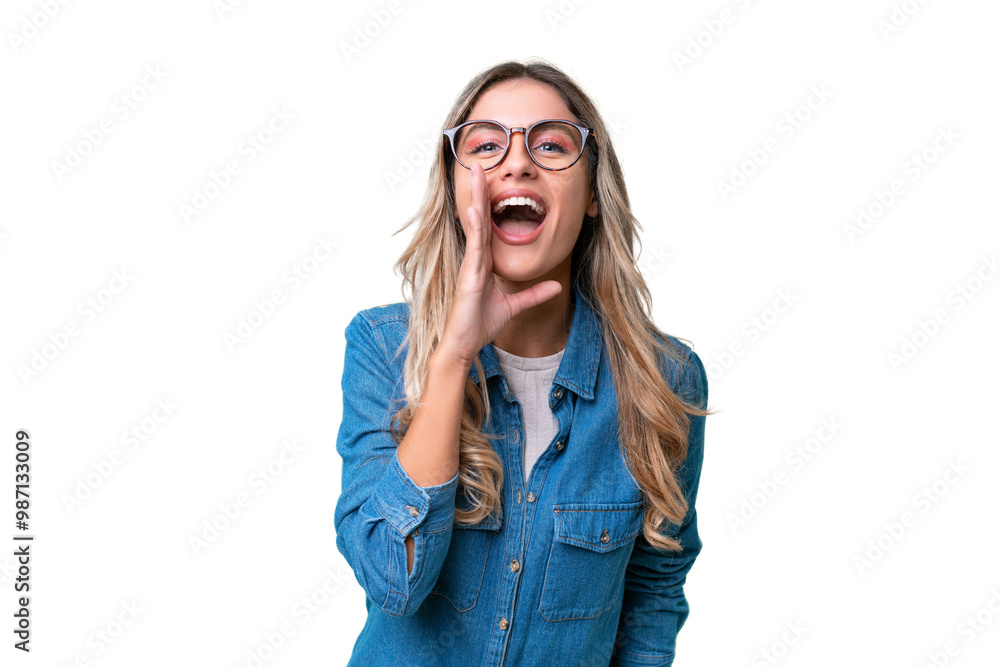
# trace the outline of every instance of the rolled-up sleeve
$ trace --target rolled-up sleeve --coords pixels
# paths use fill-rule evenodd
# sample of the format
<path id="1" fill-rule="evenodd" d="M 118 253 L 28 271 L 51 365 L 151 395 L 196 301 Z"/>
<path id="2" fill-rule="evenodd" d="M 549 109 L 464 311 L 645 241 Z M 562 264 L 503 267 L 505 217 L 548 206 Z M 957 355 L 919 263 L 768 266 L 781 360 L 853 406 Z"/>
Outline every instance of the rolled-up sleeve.
<path id="1" fill-rule="evenodd" d="M 677 473 L 688 505 L 688 510 L 680 525 L 672 524 L 666 534 L 678 540 L 682 548 L 678 553 L 656 550 L 641 536 L 637 539 L 626 571 L 624 598 L 611 666 L 669 666 L 673 664 L 677 636 L 690 613 L 683 587 L 688 573 L 702 548 L 697 526 L 696 501 L 704 453 L 705 416 L 689 416 L 690 421 L 687 457 Z M 707 409 L 708 381 L 705 368 L 697 354 L 688 349 L 686 369 L 677 394 L 700 408 Z"/>
<path id="2" fill-rule="evenodd" d="M 459 474 L 442 485 L 419 487 L 406 473 L 399 462 L 396 443 L 390 432 L 391 419 L 398 407 L 392 398 L 402 384 L 402 377 L 393 377 L 383 344 L 374 325 L 360 312 L 345 329 L 346 349 L 342 380 L 343 412 L 337 439 L 337 450 L 342 459 L 342 484 L 334 515 L 337 548 L 348 562 L 369 599 L 387 613 L 396 616 L 409 615 L 415 612 L 434 586 L 450 544 Z M 414 537 L 414 557 L 412 572 L 407 573 L 406 536 Z"/>

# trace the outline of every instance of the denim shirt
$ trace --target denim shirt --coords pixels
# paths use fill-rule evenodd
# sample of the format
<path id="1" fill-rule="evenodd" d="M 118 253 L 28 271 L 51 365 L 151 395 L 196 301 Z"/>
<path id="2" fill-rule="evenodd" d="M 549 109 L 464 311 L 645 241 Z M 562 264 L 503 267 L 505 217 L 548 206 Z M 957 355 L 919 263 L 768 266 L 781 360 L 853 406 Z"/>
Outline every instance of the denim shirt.
<path id="1" fill-rule="evenodd" d="M 353 648 L 349 666 L 385 666 L 672 665 L 677 635 L 690 613 L 682 585 L 703 545 L 698 535 L 695 504 L 703 458 L 705 416 L 690 417 L 689 450 L 678 475 L 690 509 L 680 524 L 671 524 L 666 532 L 684 546 L 681 552 L 656 551 L 643 539 L 643 497 L 621 454 L 618 433 L 618 404 L 600 323 L 577 286 L 573 286 L 574 312 L 566 349 L 549 393 L 549 403 L 560 428 L 523 482 L 521 407 L 510 391 L 491 344 L 480 350 L 492 413 L 483 429 L 506 437 L 492 442 L 503 463 L 502 511 L 473 526 L 453 525 L 456 508 L 470 508 L 463 494 L 457 493 L 458 475 L 438 486 L 419 487 L 401 467 L 389 428 L 391 416 L 404 402 L 403 369 L 407 347 L 395 354 L 407 331 L 409 306 L 399 303 L 362 310 L 349 322 L 342 384 L 344 407 L 336 447 L 343 460 L 341 492 L 335 510 L 336 543 L 366 594 L 367 620 Z M 704 408 L 707 402 L 707 375 L 698 355 L 674 337 L 666 336 L 686 363 L 661 355 L 661 372 L 678 396 Z M 413 572 L 407 574 L 406 536 L 414 538 Z M 474 365 L 468 375 L 478 384 L 483 381 Z"/>

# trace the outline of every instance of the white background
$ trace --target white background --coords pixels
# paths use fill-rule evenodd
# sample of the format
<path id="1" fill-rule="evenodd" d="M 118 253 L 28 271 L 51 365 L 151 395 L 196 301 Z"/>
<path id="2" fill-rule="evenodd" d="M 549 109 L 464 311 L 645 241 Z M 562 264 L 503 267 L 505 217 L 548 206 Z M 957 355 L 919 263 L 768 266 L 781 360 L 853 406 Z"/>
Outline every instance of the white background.
<path id="1" fill-rule="evenodd" d="M 336 547 L 333 520 L 342 469 L 334 445 L 340 420 L 344 329 L 356 311 L 403 298 L 392 265 L 414 231 L 391 235 L 419 206 L 427 178 L 426 141 L 437 142 L 446 110 L 472 75 L 503 59 L 541 56 L 564 68 L 597 100 L 613 133 L 636 214 L 643 225 L 643 266 L 661 329 L 689 340 L 711 371 L 711 407 L 698 509 L 704 549 L 685 586 L 692 613 L 679 638 L 677 665 L 768 665 L 766 649 L 783 665 L 923 665 L 955 643 L 938 665 L 993 665 L 1000 650 L 1000 545 L 997 533 L 997 275 L 997 147 L 1000 4 L 989 2 L 844 1 L 503 3 L 403 2 L 393 15 L 384 1 L 347 4 L 248 0 L 226 11 L 214 2 L 50 2 L 4 2 L 0 56 L 0 236 L 2 539 L 12 545 L 14 433 L 27 428 L 32 436 L 32 654 L 13 650 L 13 546 L 0 548 L 4 664 L 244 665 L 284 623 L 294 631 L 264 665 L 344 665 L 365 617 L 363 593 Z M 284 300 L 237 345 L 226 341 L 276 289 Z M 204 528 L 243 493 L 251 502 L 211 540 Z M 293 441 L 299 450 L 265 486 L 254 475 Z M 344 54 L 374 13 L 392 18 L 352 55 Z M 233 159 L 241 168 L 225 187 L 212 189 L 212 176 Z M 788 455 L 812 439 L 813 455 L 800 467 Z M 718 188 L 742 170 L 751 174 L 724 198 Z M 130 622 L 109 646 L 97 639 L 100 629 L 116 633 L 118 618 Z M 852 237 L 860 206 L 879 213 Z M 195 216 L 181 213 L 207 190 L 211 196 Z M 294 117 L 268 136 L 275 109 Z M 300 284 L 284 279 L 295 266 L 313 270 Z M 248 136 L 271 140 L 249 159 Z M 746 160 L 775 145 L 760 167 Z M 102 122 L 112 130 L 88 146 Z M 135 427 L 144 439 L 122 440 Z"/>

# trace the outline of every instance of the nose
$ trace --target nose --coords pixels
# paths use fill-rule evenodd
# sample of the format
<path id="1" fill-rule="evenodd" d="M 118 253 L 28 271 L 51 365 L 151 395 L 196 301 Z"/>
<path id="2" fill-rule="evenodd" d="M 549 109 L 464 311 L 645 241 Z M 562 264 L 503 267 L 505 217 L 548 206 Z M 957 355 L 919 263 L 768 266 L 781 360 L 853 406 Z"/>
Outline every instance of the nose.
<path id="1" fill-rule="evenodd" d="M 501 178 L 515 175 L 530 176 L 535 174 L 537 167 L 528 152 L 525 138 L 526 134 L 526 128 L 512 128 L 509 148 L 507 154 L 498 166 Z"/>

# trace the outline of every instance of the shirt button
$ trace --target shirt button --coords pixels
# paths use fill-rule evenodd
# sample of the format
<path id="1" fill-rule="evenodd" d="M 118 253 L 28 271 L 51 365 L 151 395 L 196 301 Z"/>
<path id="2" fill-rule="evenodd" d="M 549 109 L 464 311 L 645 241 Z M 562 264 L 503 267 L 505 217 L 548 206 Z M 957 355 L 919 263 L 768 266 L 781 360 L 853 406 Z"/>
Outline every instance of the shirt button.
<path id="1" fill-rule="evenodd" d="M 600 541 L 605 544 L 609 542 L 610 539 L 609 534 L 607 529 L 605 529 L 602 534 L 600 538 Z"/>
<path id="2" fill-rule="evenodd" d="M 404 506 L 407 508 L 411 516 L 412 517 L 416 517 L 419 513 L 417 508 L 413 506 L 408 505 Z"/>
<path id="3" fill-rule="evenodd" d="M 534 502 L 536 498 L 532 491 L 527 494 L 527 500 L 530 504 Z"/>
<path id="4" fill-rule="evenodd" d="M 516 572 L 520 569 L 520 565 L 516 559 L 513 559 L 510 564 L 510 568 L 512 572 Z"/>
<path id="5" fill-rule="evenodd" d="M 554 397 L 558 400 L 562 397 L 563 393 L 562 389 L 556 389 L 554 393 Z"/>
<path id="6" fill-rule="evenodd" d="M 506 630 L 509 626 L 508 622 L 506 618 L 501 618 L 499 622 L 499 626 L 501 630 Z"/>
<path id="7" fill-rule="evenodd" d="M 521 501 L 521 491 L 519 488 L 517 491 L 517 501 L 519 505 Z"/>
<path id="8" fill-rule="evenodd" d="M 519 443 L 519 431 L 515 430 L 514 435 L 514 441 L 515 443 Z"/>
<path id="9" fill-rule="evenodd" d="M 561 450 L 563 449 L 564 445 L 563 441 L 559 440 L 561 441 L 556 442 L 555 446 L 556 450 L 562 451 Z"/>

